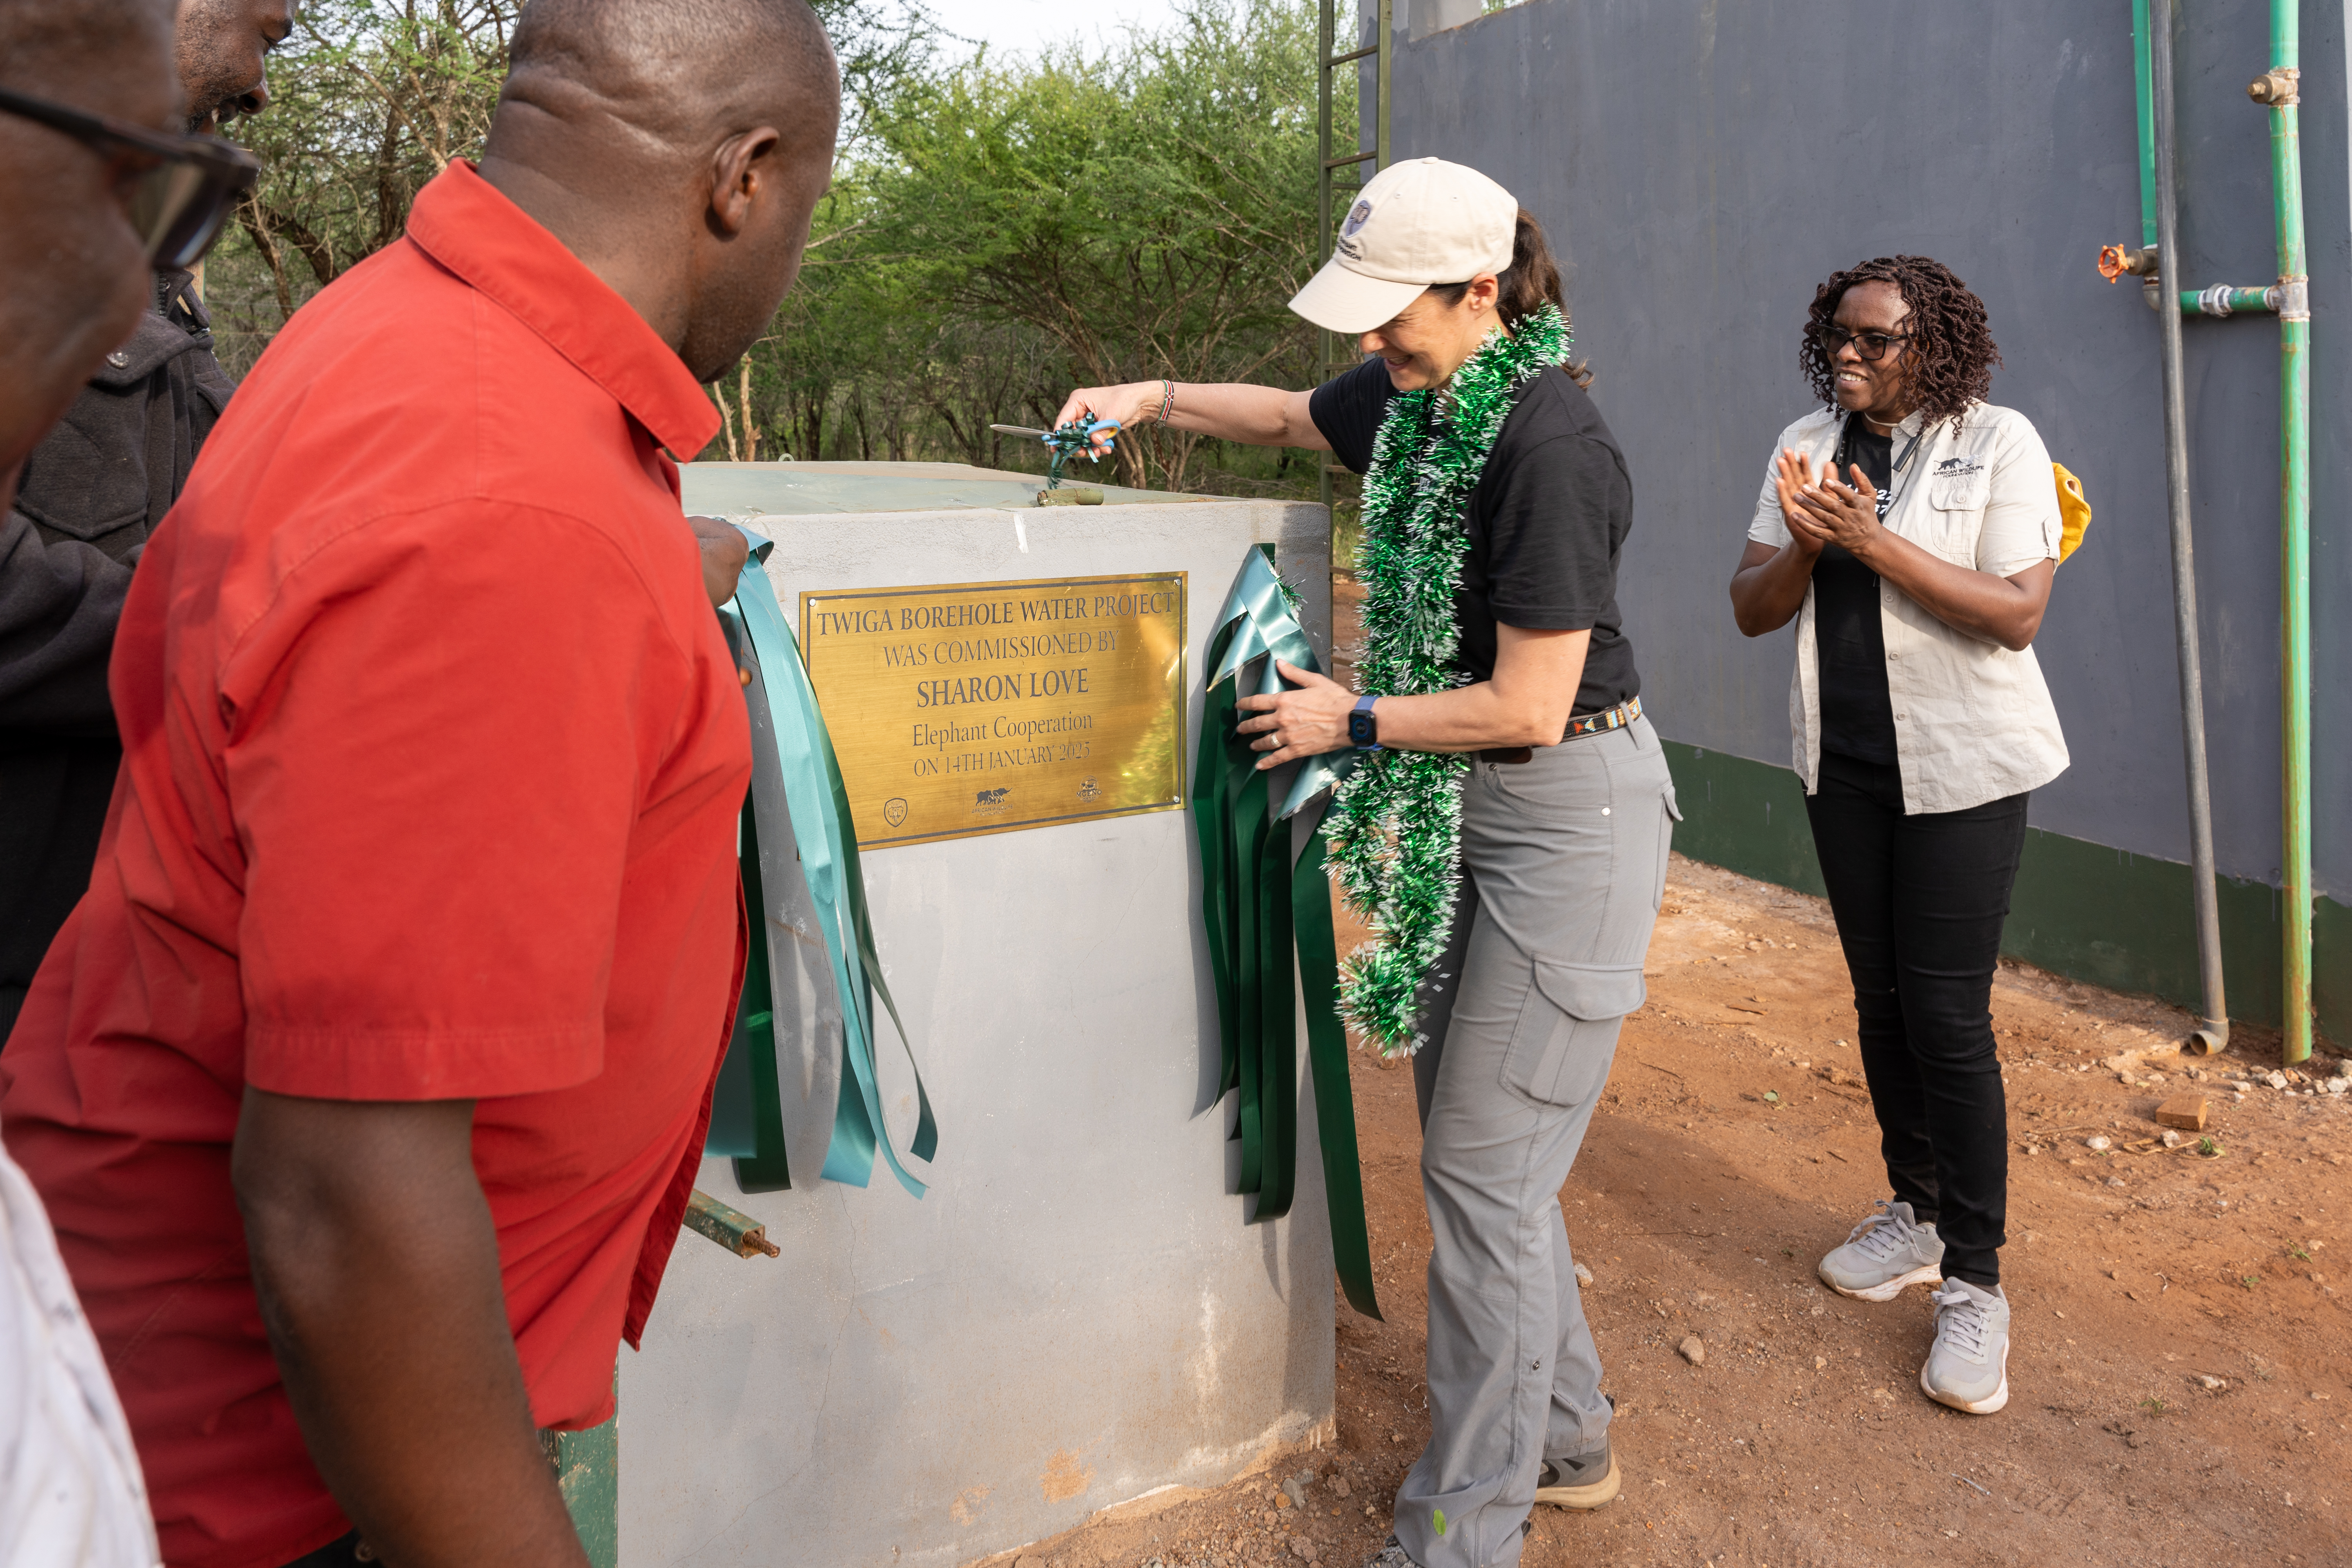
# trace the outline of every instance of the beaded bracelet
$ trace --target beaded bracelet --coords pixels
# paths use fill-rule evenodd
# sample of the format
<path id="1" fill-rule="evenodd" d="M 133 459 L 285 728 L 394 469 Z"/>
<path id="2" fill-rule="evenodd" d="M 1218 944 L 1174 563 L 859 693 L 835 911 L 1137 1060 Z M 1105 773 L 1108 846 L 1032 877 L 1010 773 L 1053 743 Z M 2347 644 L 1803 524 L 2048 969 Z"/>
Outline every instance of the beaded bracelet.
<path id="1" fill-rule="evenodd" d="M 1163 377 L 1163 399 L 1155 418 L 1158 423 L 1166 423 L 1172 409 L 1174 398 L 1174 383 Z"/>

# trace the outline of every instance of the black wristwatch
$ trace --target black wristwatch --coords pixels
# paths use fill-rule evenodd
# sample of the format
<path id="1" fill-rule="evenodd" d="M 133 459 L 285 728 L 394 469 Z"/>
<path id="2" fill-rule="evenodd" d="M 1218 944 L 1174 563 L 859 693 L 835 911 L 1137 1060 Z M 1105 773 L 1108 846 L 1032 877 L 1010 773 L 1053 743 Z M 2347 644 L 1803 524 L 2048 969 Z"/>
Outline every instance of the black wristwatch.
<path id="1" fill-rule="evenodd" d="M 1379 700 L 1378 694 L 1368 694 L 1360 697 L 1349 716 L 1348 724 L 1349 739 L 1358 750 L 1381 750 L 1378 735 L 1378 724 L 1373 704 Z"/>

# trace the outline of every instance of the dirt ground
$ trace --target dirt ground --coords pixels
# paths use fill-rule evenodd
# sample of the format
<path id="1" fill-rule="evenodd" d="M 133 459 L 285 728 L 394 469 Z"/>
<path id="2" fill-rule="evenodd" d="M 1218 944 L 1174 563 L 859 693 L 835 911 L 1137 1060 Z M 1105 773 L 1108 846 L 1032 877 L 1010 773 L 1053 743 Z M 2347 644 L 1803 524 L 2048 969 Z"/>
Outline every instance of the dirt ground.
<path id="1" fill-rule="evenodd" d="M 1592 1514 L 1538 1509 L 1527 1563 L 1856 1565 L 1928 1558 L 1946 1564 L 2352 1563 L 2352 1363 L 2344 1302 L 2352 1097 L 2326 1091 L 2333 1057 L 2279 1078 L 2276 1038 L 2240 1030 L 2227 1056 L 2199 1060 L 2173 1051 L 2189 1022 L 2179 1010 L 2004 964 L 1992 1002 L 2011 1104 L 2011 1192 L 2004 1278 L 2015 1310 L 2009 1408 L 1990 1417 L 1966 1416 L 1927 1401 L 1916 1381 L 1933 1328 L 1924 1288 L 1880 1306 L 1843 1299 L 1818 1284 L 1812 1267 L 1886 1191 L 1859 1068 L 1850 991 L 1824 903 L 1676 858 L 1648 969 L 1649 1004 L 1627 1022 L 1607 1093 L 1562 1198 L 1572 1247 L 1595 1278 L 1584 1295 L 1619 1408 L 1612 1433 L 1626 1481 L 1620 1499 Z M 1355 1568 L 1385 1539 L 1391 1495 L 1427 1436 L 1423 1374 L 1427 1248 L 1411 1069 L 1357 1052 L 1352 1068 L 1383 1323 L 1339 1307 L 1336 1446 L 1282 1455 L 1213 1492 L 1166 1492 L 992 1562 L 1024 1568 Z M 2212 1152 L 2159 1143 L 2155 1106 L 2184 1089 L 2210 1098 Z M 1693 1335 L 1706 1346 L 1702 1365 L 1676 1352 Z"/>

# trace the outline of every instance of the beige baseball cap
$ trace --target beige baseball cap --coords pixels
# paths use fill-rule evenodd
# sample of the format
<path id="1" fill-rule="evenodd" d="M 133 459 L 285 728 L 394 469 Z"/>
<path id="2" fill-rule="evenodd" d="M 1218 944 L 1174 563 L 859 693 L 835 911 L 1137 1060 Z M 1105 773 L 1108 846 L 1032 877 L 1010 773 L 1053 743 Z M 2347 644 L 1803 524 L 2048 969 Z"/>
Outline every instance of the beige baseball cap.
<path id="1" fill-rule="evenodd" d="M 1465 282 L 1482 273 L 1502 273 L 1512 260 L 1518 203 L 1494 180 L 1466 166 L 1430 157 L 1392 164 L 1364 185 L 1340 225 L 1332 258 L 1289 303 L 1290 310 L 1319 327 L 1345 334 L 1361 334 L 1388 322 L 1430 285 Z"/>

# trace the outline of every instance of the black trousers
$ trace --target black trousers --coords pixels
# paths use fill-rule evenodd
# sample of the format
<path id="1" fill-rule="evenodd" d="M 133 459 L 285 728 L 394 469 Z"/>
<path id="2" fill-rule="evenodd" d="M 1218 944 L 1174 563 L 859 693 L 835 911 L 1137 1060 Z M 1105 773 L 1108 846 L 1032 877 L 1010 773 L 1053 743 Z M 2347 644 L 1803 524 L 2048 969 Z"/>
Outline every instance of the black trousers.
<path id="1" fill-rule="evenodd" d="M 1863 1061 L 1894 1196 L 1936 1225 L 1945 1245 L 1944 1273 L 1989 1289 L 1999 1284 L 1999 1249 L 2005 1241 L 2007 1132 L 2005 1101 L 1990 1015 L 1990 993 L 2025 834 L 2028 795 L 2023 793 L 1960 811 L 1906 816 L 1897 768 L 1825 752 L 1808 811 L 1829 897 L 1853 984 Z"/>

